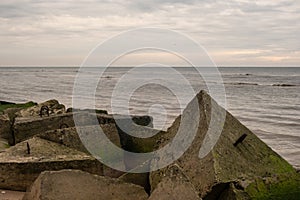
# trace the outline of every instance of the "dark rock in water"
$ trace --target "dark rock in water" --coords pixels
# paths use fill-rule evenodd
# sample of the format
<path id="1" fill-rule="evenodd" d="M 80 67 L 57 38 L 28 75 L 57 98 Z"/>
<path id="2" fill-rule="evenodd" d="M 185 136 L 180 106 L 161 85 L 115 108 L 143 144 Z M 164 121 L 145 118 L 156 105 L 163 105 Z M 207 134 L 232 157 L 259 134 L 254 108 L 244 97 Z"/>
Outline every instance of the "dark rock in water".
<path id="1" fill-rule="evenodd" d="M 74 199 L 83 200 L 108 200 L 112 199 L 133 200 L 146 200 L 148 197 L 147 193 L 139 186 L 121 181 L 117 179 L 106 177 L 94 175 L 84 172 L 77 170 L 64 170 L 60 171 L 55 171 L 57 172 L 49 171 L 43 172 L 36 180 L 24 197 L 23 200 L 76 200 Z"/>
<path id="2" fill-rule="evenodd" d="M 293 87 L 297 85 L 289 84 L 274 84 L 271 86 L 285 87 Z"/>
<path id="3" fill-rule="evenodd" d="M 4 101 L 0 101 L 0 105 L 15 105 L 15 103 Z"/>
<path id="4" fill-rule="evenodd" d="M 153 186 L 151 195 L 149 199 L 150 200 L 174 200 L 178 199 L 193 200 L 199 200 L 201 199 L 198 195 L 194 187 L 187 177 L 182 171 L 178 165 L 170 165 L 164 169 L 156 171 L 151 173 L 151 186 Z"/>
<path id="5" fill-rule="evenodd" d="M 192 120 L 186 128 L 186 135 L 190 135 L 188 126 L 192 127 L 198 125 L 197 133 L 191 145 L 188 149 L 176 162 L 182 169 L 191 182 L 195 187 L 199 195 L 203 198 L 214 190 L 214 186 L 222 189 L 217 193 L 221 194 L 226 189 L 218 186 L 232 182 L 238 182 L 241 180 L 248 180 L 259 184 L 250 184 L 243 189 L 252 199 L 258 199 L 264 192 L 264 196 L 269 197 L 276 194 L 283 198 L 287 196 L 298 198 L 300 195 L 299 185 L 300 187 L 299 176 L 290 164 L 283 159 L 248 129 L 229 113 L 222 108 L 206 93 L 201 91 L 192 101 L 183 112 L 183 116 L 177 118 L 173 124 L 163 136 L 163 140 L 161 147 L 169 143 L 178 131 L 181 121 L 187 118 Z M 222 130 L 221 134 L 212 149 L 208 154 L 203 154 L 203 149 L 201 148 L 205 142 L 212 143 L 218 128 Z M 199 105 L 200 117 L 199 123 L 197 122 L 195 113 L 195 105 Z M 222 116 L 222 112 L 226 112 L 226 117 L 224 127 L 218 119 Z M 248 135 L 237 146 L 232 145 L 244 134 Z M 210 129 L 210 135 L 207 140 L 206 136 L 211 120 L 215 129 Z M 167 160 L 168 158 L 163 155 L 158 155 L 158 160 Z M 256 182 L 257 176 L 263 179 L 269 182 L 262 181 Z M 275 174 L 278 181 L 272 178 Z M 274 188 L 281 192 L 276 193 Z M 219 199 L 216 197 L 210 199 Z M 180 142 L 177 146 L 180 147 Z"/>
<path id="6" fill-rule="evenodd" d="M 31 185 L 41 172 L 48 170 L 74 169 L 78 169 L 95 174 L 103 175 L 103 165 L 98 160 L 87 154 L 65 146 L 35 137 L 31 139 L 20 143 L 6 150 L 0 154 L 0 188 L 11 190 L 26 190 L 27 187 Z M 27 142 L 30 146 L 30 154 L 27 153 Z"/>

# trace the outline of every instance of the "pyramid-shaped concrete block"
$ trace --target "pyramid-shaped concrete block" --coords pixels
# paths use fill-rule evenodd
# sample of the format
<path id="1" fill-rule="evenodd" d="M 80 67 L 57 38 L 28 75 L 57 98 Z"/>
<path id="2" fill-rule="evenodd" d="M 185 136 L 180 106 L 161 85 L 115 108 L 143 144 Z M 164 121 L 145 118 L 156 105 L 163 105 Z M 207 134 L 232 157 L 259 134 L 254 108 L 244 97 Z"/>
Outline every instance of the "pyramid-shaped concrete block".
<path id="1" fill-rule="evenodd" d="M 87 154 L 65 146 L 36 137 L 33 138 L 20 143 L 8 149 L 4 152 L 0 154 L 0 188 L 12 190 L 26 190 L 27 187 L 31 185 L 41 172 L 48 170 L 74 169 L 78 169 L 92 173 L 102 175 L 103 173 L 103 165 L 99 161 Z"/>
<path id="2" fill-rule="evenodd" d="M 181 116 L 177 118 L 162 139 L 162 147 L 169 143 L 180 130 L 183 130 L 187 137 L 194 137 L 188 149 L 176 162 L 181 168 L 195 187 L 200 197 L 204 197 L 210 193 L 212 199 L 217 199 L 219 194 L 223 192 L 230 182 L 239 182 L 245 180 L 254 181 L 258 177 L 263 178 L 267 177 L 272 180 L 266 188 L 265 193 L 273 193 L 267 188 L 276 187 L 281 191 L 283 196 L 290 193 L 300 196 L 299 185 L 300 187 L 299 175 L 288 162 L 283 159 L 247 128 L 209 96 L 206 92 L 201 91 L 189 104 Z M 254 199 L 259 195 L 254 185 L 249 183 L 242 188 Z M 169 159 L 170 155 L 175 155 L 176 148 L 173 153 L 164 155 L 158 155 L 160 160 L 165 160 Z M 178 142 L 178 148 L 180 148 L 188 138 L 184 138 Z M 276 176 L 279 181 L 270 177 Z M 281 185 L 281 183 L 289 185 L 286 187 Z M 248 186 L 254 188 L 247 190 Z M 190 133 L 196 129 L 195 133 Z M 223 123 L 222 116 L 225 120 Z M 213 193 L 217 194 L 214 197 Z"/>

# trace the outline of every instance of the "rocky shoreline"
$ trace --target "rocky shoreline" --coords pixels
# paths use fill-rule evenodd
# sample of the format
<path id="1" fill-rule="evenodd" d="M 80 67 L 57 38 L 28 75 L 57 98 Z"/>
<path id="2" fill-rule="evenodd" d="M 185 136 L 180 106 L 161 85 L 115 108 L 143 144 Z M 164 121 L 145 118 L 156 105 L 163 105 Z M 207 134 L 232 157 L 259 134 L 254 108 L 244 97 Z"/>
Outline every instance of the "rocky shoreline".
<path id="1" fill-rule="evenodd" d="M 191 102 L 184 111 L 167 131 L 160 131 L 152 129 L 151 116 L 132 116 L 131 118 L 135 123 L 130 123 L 127 130 L 131 133 L 138 133 L 149 134 L 153 132 L 158 134 L 148 138 L 140 138 L 134 137 L 121 130 L 116 123 L 116 119 L 105 111 L 67 109 L 55 99 L 39 104 L 31 102 L 24 104 L 16 104 L 0 101 L 0 189 L 20 191 L 27 191 L 24 200 L 51 199 L 55 200 L 74 199 L 147 199 L 153 200 L 178 199 L 238 200 L 243 199 L 298 199 L 300 195 L 300 176 L 293 167 L 270 148 L 228 112 L 221 107 L 205 92 L 201 91 Z M 81 141 L 74 123 L 74 116 L 80 120 L 80 124 L 87 132 L 94 133 L 99 125 L 107 137 L 117 146 L 131 152 L 142 153 L 150 152 L 163 148 L 174 138 L 180 126 L 182 120 L 191 120 L 191 126 L 199 127 L 191 145 L 183 155 L 172 164 L 166 167 L 155 171 L 144 173 L 127 173 L 112 169 L 91 156 Z M 218 125 L 218 118 L 223 110 L 226 114 L 225 122 L 221 135 L 216 144 L 206 157 L 198 158 L 201 145 L 205 139 L 210 120 L 217 119 L 214 124 Z M 127 160 L 124 153 L 124 160 L 119 164 L 129 171 L 131 169 L 155 166 L 156 161 Z M 196 102 L 200 113 L 200 120 L 194 120 Z M 130 121 L 127 117 L 119 115 L 117 120 Z M 90 123 L 90 117 L 96 117 L 98 124 Z M 109 151 L 104 153 L 113 159 L 115 155 Z M 162 155 L 158 155 L 159 160 L 167 159 Z M 188 132 L 190 127 L 185 127 L 184 131 Z"/>

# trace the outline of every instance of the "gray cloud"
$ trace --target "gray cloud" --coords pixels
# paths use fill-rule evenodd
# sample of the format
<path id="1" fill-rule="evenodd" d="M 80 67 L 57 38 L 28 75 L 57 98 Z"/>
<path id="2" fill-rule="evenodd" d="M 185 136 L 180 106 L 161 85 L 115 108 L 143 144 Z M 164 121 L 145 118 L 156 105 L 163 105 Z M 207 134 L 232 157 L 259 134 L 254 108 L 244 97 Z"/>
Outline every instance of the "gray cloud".
<path id="1" fill-rule="evenodd" d="M 300 47 L 299 39 L 300 31 L 300 2 L 296 0 L 264 0 L 260 1 L 256 0 L 163 0 L 144 1 L 134 0 L 57 0 L 51 1 L 39 0 L 0 1 L 0 42 L 1 48 L 0 53 L 1 65 L 20 64 L 32 65 L 39 64 L 48 65 L 80 64 L 83 58 L 91 48 L 111 35 L 136 27 L 151 26 L 177 30 L 189 35 L 202 44 L 220 65 L 231 65 L 240 64 L 242 59 L 244 64 L 259 65 L 263 64 L 276 65 L 299 65 L 300 61 L 299 55 Z M 37 62 L 34 57 L 38 55 L 40 57 Z M 31 60 L 29 52 L 34 52 Z M 24 55 L 26 50 L 26 59 L 21 59 Z M 57 56 L 62 58 L 55 62 Z M 20 58 L 16 63 L 16 57 Z"/>

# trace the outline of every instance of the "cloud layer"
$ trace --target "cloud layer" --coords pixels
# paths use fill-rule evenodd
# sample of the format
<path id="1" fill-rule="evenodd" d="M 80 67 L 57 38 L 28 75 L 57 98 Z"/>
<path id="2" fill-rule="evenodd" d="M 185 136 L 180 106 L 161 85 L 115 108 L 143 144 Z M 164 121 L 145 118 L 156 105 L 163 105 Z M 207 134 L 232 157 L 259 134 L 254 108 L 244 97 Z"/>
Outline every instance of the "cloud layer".
<path id="1" fill-rule="evenodd" d="M 40 0 L 12 0 L 0 2 L 0 65 L 74 65 L 78 66 L 92 48 L 112 35 L 129 29 L 148 26 L 166 28 L 182 32 L 190 36 L 204 46 L 217 64 L 223 66 L 255 66 L 300 66 L 300 2 L 296 0 L 251 0 L 154 0 L 150 1 L 128 0 L 54 0 L 50 1 Z"/>

